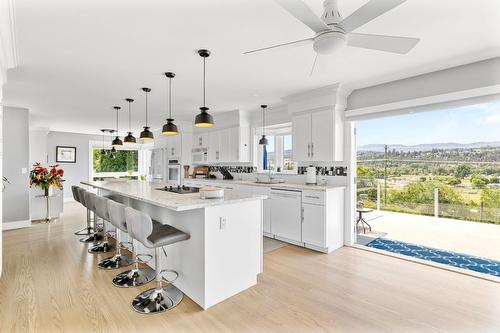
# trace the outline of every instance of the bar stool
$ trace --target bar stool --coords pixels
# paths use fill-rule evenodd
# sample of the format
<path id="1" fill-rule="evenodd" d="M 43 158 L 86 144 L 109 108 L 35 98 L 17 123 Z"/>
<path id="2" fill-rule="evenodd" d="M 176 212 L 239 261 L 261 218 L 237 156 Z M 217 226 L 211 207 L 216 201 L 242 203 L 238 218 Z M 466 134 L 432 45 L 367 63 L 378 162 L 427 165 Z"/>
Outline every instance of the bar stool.
<path id="1" fill-rule="evenodd" d="M 76 235 L 83 236 L 81 235 L 86 235 L 88 236 L 92 234 L 93 227 L 91 226 L 90 221 L 91 220 L 87 219 L 87 226 L 74 233 Z M 79 203 L 82 204 L 82 199 L 80 199 L 79 186 L 72 185 L 71 188 L 74 200 Z"/>
<path id="2" fill-rule="evenodd" d="M 90 192 L 84 189 L 85 188 L 78 187 L 79 199 L 83 206 L 87 208 L 87 224 L 90 225 L 91 219 L 91 213 L 93 213 L 93 208 L 91 207 Z M 80 239 L 80 241 L 85 243 L 94 242 L 98 241 L 101 237 L 100 236 L 97 232 L 97 227 L 95 215 L 94 213 L 93 226 L 93 233 L 87 237 Z"/>
<path id="3" fill-rule="evenodd" d="M 115 255 L 107 258 L 98 263 L 98 267 L 102 269 L 115 269 L 128 266 L 133 263 L 133 258 L 130 256 L 122 255 L 121 251 L 122 247 L 121 236 L 120 231 L 127 232 L 127 228 L 125 220 L 125 206 L 122 204 L 114 201 L 105 197 L 98 197 L 96 203 L 97 210 L 104 209 L 106 207 L 100 207 L 106 204 L 110 223 L 115 227 L 116 251 Z"/>
<path id="4" fill-rule="evenodd" d="M 125 222 L 129 236 L 132 238 L 132 252 L 134 260 L 134 264 L 133 269 L 122 272 L 117 275 L 113 278 L 112 283 L 117 287 L 127 288 L 132 287 L 140 286 L 148 283 L 152 281 L 156 276 L 156 272 L 152 268 L 148 266 L 139 269 L 139 263 L 145 264 L 151 260 L 152 256 L 148 254 L 137 254 L 137 241 L 133 235 L 129 224 Z M 125 219 L 125 210 L 126 206 L 116 202 L 108 203 L 108 205 L 112 205 L 117 207 L 117 209 L 123 210 L 124 217 Z"/>
<path id="5" fill-rule="evenodd" d="M 89 253 L 93 254 L 110 252 L 114 249 L 114 245 L 110 244 L 108 241 L 108 234 L 106 230 L 106 221 L 109 221 L 109 215 L 107 207 L 107 202 L 105 201 L 110 199 L 101 197 L 91 192 L 87 192 L 90 194 L 89 199 L 91 202 L 90 206 L 93 210 L 97 217 L 101 218 L 103 221 L 103 242 L 99 243 L 88 250 Z"/>
<path id="6" fill-rule="evenodd" d="M 127 226 L 130 226 L 129 233 L 141 243 L 148 248 L 154 248 L 155 254 L 156 287 L 145 291 L 136 296 L 132 302 L 133 309 L 140 313 L 159 313 L 170 309 L 178 305 L 183 297 L 183 293 L 170 283 L 176 280 L 179 274 L 176 271 L 167 269 L 161 269 L 160 247 L 166 253 L 163 246 L 172 244 L 189 239 L 190 235 L 179 230 L 169 225 L 164 225 L 152 220 L 149 215 L 129 207 L 125 207 L 125 214 Z M 162 282 L 162 273 L 172 273 L 175 277 L 171 280 L 166 280 L 171 284 L 164 288 Z"/>

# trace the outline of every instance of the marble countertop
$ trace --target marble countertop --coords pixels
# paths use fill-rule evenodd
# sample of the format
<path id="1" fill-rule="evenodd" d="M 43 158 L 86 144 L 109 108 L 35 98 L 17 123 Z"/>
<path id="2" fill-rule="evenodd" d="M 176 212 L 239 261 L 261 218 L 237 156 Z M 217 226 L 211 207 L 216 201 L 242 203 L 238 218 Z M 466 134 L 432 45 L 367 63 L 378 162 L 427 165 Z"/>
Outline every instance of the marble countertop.
<path id="1" fill-rule="evenodd" d="M 151 182 L 130 180 L 128 181 L 82 181 L 81 183 L 92 187 L 105 190 L 120 195 L 177 211 L 183 211 L 202 208 L 219 205 L 230 204 L 241 202 L 267 199 L 266 195 L 256 195 L 234 191 L 225 191 L 224 198 L 218 199 L 201 199 L 199 193 L 180 194 L 162 191 L 156 189 L 166 186 L 165 182 Z"/>
<path id="2" fill-rule="evenodd" d="M 255 181 L 247 180 L 231 180 L 217 179 L 195 178 L 187 178 L 182 181 L 197 181 L 215 184 L 220 184 L 229 185 L 233 184 L 237 185 L 260 186 L 264 187 L 281 188 L 290 189 L 305 190 L 326 191 L 332 189 L 342 189 L 346 187 L 342 185 L 310 185 L 306 184 L 286 183 L 287 182 L 270 184 L 262 183 L 256 183 Z"/>

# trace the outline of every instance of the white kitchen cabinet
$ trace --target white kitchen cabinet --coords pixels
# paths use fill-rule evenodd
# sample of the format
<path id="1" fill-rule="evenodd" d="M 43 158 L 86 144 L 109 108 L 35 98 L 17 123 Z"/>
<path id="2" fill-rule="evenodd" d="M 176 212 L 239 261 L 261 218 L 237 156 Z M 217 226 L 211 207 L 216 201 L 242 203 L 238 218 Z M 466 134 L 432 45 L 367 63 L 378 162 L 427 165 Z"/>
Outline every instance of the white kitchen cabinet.
<path id="1" fill-rule="evenodd" d="M 325 232 L 325 206 L 321 205 L 312 204 L 306 203 L 302 203 L 302 242 L 319 247 L 326 247 L 325 240 L 326 233 Z"/>
<path id="2" fill-rule="evenodd" d="M 242 192 L 249 193 L 256 195 L 264 195 L 269 198 L 263 201 L 263 230 L 265 236 L 271 236 L 272 231 L 271 228 L 271 212 L 270 191 L 269 187 L 260 186 L 242 185 L 238 185 L 237 190 Z"/>
<path id="3" fill-rule="evenodd" d="M 215 163 L 219 162 L 220 158 L 220 132 L 218 131 L 213 131 L 208 134 L 208 162 L 211 163 Z"/>
<path id="4" fill-rule="evenodd" d="M 300 115 L 292 117 L 292 141 L 293 157 L 294 161 L 310 161 L 310 153 L 311 131 L 311 117 L 309 113 L 304 115 Z"/>
<path id="5" fill-rule="evenodd" d="M 334 144 L 333 112 L 329 111 L 323 111 L 321 112 L 311 113 L 311 161 L 330 161 L 334 160 Z"/>
<path id="6" fill-rule="evenodd" d="M 181 156 L 181 144 L 182 140 L 181 133 L 177 135 L 167 136 L 167 147 L 166 145 L 167 150 L 166 154 L 168 159 L 177 158 L 178 160 Z"/>
<path id="7" fill-rule="evenodd" d="M 301 207 L 301 192 L 299 191 L 284 190 L 278 189 L 271 189 L 270 193 L 271 211 L 271 232 L 274 236 L 276 238 L 291 242 L 301 243 L 302 234 Z"/>
<path id="8" fill-rule="evenodd" d="M 333 161 L 342 159 L 341 143 L 342 135 L 337 135 L 336 130 L 333 111 L 328 110 L 298 115 L 292 117 L 293 147 L 293 156 L 295 161 L 309 161 L 313 162 L 324 161 Z"/>
<path id="9" fill-rule="evenodd" d="M 193 139 L 193 148 L 207 147 L 208 163 L 220 163 L 243 162 L 249 162 L 249 138 L 250 132 L 248 127 L 233 127 L 209 132 L 202 135 L 198 134 L 194 134 Z"/>
<path id="10" fill-rule="evenodd" d="M 208 133 L 195 133 L 193 136 L 193 148 L 207 147 L 208 145 Z"/>

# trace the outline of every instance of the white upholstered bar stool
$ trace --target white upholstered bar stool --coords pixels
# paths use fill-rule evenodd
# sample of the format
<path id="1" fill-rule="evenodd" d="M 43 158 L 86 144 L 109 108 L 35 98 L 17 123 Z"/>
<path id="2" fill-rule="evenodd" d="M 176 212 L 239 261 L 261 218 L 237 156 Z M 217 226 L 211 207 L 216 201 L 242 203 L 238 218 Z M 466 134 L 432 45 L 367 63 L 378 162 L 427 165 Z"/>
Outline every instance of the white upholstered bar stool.
<path id="1" fill-rule="evenodd" d="M 90 223 L 90 219 L 87 219 L 87 223 L 85 227 L 75 232 L 74 234 L 80 236 L 90 236 L 92 233 L 93 228 L 92 227 Z M 82 200 L 80 199 L 79 186 L 72 185 L 71 188 L 74 200 L 79 203 L 82 204 Z"/>
<path id="2" fill-rule="evenodd" d="M 87 192 L 91 194 L 88 197 L 91 202 L 90 205 L 91 209 L 95 212 L 96 216 L 103 220 L 103 241 L 100 243 L 92 247 L 88 251 L 89 253 L 94 254 L 110 252 L 114 249 L 114 245 L 110 244 L 108 241 L 108 234 L 106 230 L 106 221 L 109 221 L 109 216 L 107 206 L 107 204 L 101 200 L 107 199 L 90 192 Z"/>
<path id="3" fill-rule="evenodd" d="M 161 268 L 161 260 L 160 247 L 166 255 L 165 246 L 189 239 L 190 235 L 179 230 L 169 225 L 162 224 L 151 219 L 149 215 L 129 207 L 126 207 L 125 212 L 126 222 L 131 235 L 146 247 L 155 250 L 156 287 L 145 291 L 136 296 L 132 302 L 133 309 L 140 313 L 157 313 L 166 311 L 178 305 L 183 297 L 183 293 L 177 288 L 171 284 L 178 277 L 178 273 L 173 270 Z M 172 279 L 168 280 L 169 284 L 164 288 L 161 275 L 165 273 L 172 275 Z"/>
<path id="4" fill-rule="evenodd" d="M 94 214 L 93 221 L 93 233 L 87 237 L 80 239 L 81 242 L 87 243 L 92 242 L 96 242 L 100 239 L 100 235 L 97 232 L 97 222 L 95 217 L 95 213 L 93 211 L 93 203 L 90 198 L 90 192 L 79 186 L 77 190 L 78 192 L 80 201 L 83 206 L 87 208 L 87 224 L 90 225 L 91 221 L 91 215 Z"/>
<path id="5" fill-rule="evenodd" d="M 121 232 L 127 232 L 127 228 L 125 218 L 125 206 L 122 204 L 114 201 L 105 197 L 97 197 L 96 204 L 97 211 L 107 209 L 109 221 L 115 228 L 116 250 L 116 254 L 110 257 L 104 259 L 98 263 L 98 267 L 102 269 L 115 269 L 128 266 L 132 264 L 134 260 L 131 256 L 123 255 L 121 251 L 123 246 L 121 240 Z"/>

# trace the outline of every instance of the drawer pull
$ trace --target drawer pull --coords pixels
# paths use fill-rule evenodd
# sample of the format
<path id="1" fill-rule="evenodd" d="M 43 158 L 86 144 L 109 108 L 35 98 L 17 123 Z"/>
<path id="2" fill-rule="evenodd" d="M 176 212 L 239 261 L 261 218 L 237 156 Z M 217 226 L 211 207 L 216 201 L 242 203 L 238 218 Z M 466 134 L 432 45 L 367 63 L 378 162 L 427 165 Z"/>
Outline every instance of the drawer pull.
<path id="1" fill-rule="evenodd" d="M 320 197 L 314 196 L 305 195 L 306 198 L 320 199 Z"/>

